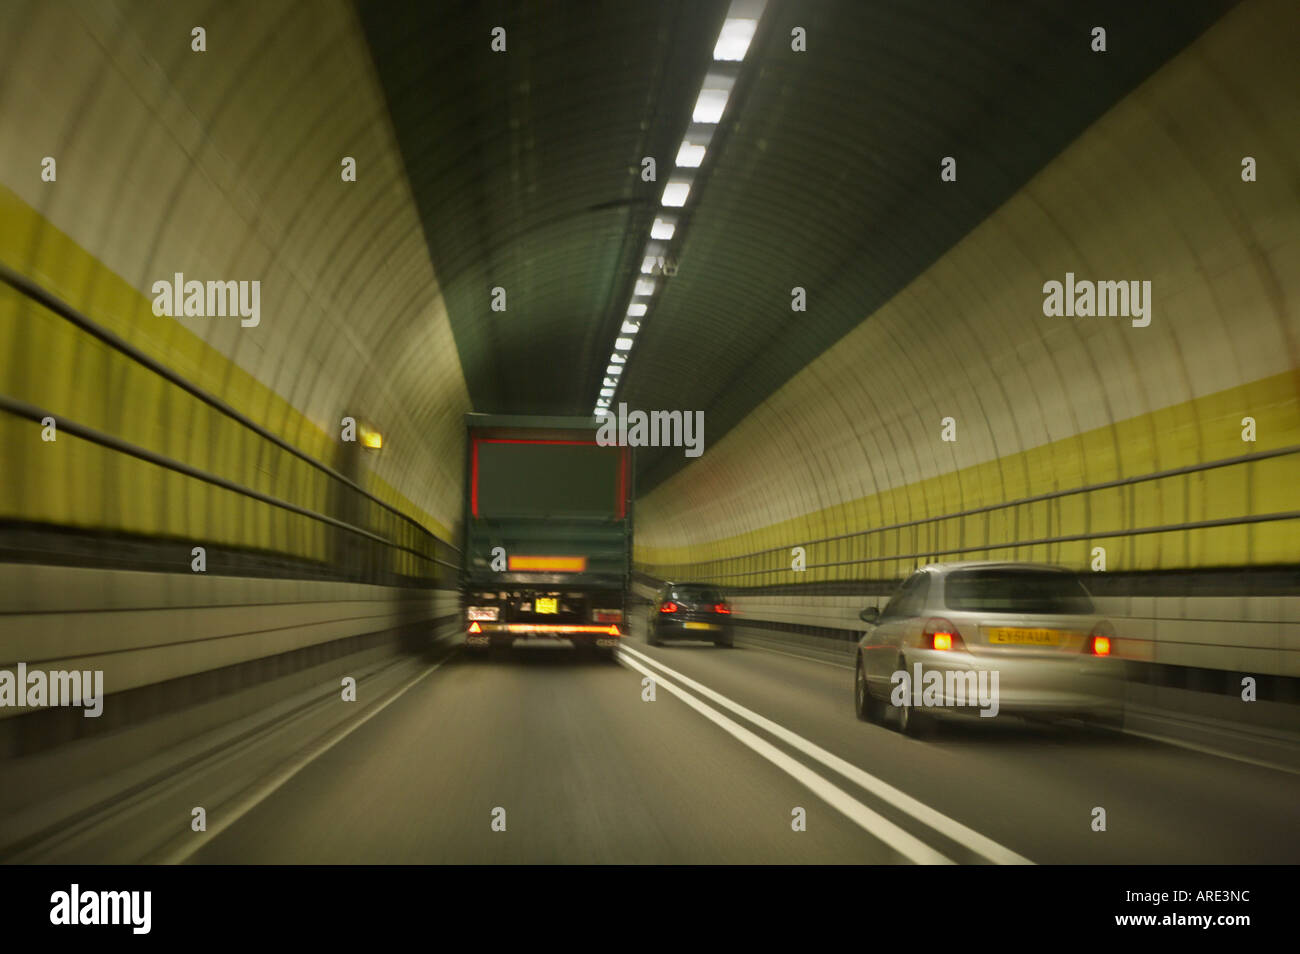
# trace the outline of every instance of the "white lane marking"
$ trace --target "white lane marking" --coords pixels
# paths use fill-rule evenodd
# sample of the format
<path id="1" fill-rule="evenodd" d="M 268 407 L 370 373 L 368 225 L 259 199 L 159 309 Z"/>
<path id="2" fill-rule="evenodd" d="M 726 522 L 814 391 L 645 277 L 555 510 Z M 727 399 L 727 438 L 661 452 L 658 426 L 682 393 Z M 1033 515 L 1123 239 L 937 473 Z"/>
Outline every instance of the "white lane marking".
<path id="1" fill-rule="evenodd" d="M 1300 775 L 1300 769 L 1281 763 L 1273 762 L 1242 755 L 1200 744 L 1171 737 L 1126 728 L 1119 731 L 1124 734 L 1192 751 L 1211 756 L 1239 762 L 1291 774 Z"/>
<path id="2" fill-rule="evenodd" d="M 218 821 L 205 832 L 196 833 L 192 839 L 186 838 L 183 846 L 171 852 L 159 864 L 182 864 L 214 838 L 230 827 L 309 765 L 385 709 L 418 683 L 437 669 L 453 655 L 454 651 L 419 673 L 356 721 L 342 727 L 322 742 L 272 776 L 246 796 L 236 802 L 232 808 L 221 807 Z"/>
<path id="3" fill-rule="evenodd" d="M 652 658 L 632 649 L 624 644 L 620 650 L 630 653 L 667 673 L 697 691 L 850 780 L 936 831 L 988 860 L 1001 864 L 1033 864 L 1033 862 L 921 802 L 907 794 L 811 742 Z"/>
<path id="4" fill-rule="evenodd" d="M 887 819 L 873 811 L 841 789 L 757 735 L 635 661 L 620 655 L 621 663 L 655 680 L 657 686 L 664 688 L 757 753 L 784 771 L 869 833 L 912 862 L 919 864 L 954 864 L 947 858 Z"/>

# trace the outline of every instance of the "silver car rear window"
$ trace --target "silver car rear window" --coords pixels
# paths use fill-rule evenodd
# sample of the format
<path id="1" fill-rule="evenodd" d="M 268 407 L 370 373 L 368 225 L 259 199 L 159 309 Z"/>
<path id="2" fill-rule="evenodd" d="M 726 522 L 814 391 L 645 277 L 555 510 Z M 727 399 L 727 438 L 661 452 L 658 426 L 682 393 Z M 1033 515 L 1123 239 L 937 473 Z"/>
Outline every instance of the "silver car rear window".
<path id="1" fill-rule="evenodd" d="M 993 568 L 956 571 L 946 577 L 944 583 L 944 602 L 949 609 L 960 611 L 1023 614 L 1093 614 L 1093 602 L 1081 583 L 1072 575 L 1065 573 Z"/>

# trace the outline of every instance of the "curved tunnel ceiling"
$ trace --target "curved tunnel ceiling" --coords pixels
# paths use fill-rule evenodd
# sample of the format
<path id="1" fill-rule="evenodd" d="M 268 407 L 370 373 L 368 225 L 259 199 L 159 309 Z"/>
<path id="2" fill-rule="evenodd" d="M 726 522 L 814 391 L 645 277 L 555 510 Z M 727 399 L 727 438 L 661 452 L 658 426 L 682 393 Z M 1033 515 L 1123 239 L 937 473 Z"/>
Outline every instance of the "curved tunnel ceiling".
<path id="1" fill-rule="evenodd" d="M 1055 3 L 993 7 L 962 2 L 811 4 L 770 1 L 729 106 L 698 176 L 674 253 L 680 262 L 646 320 L 617 397 L 633 407 L 703 409 L 711 444 L 824 350 L 877 310 L 1002 204 L 1086 128 L 1233 5 L 1229 0 L 1137 5 L 1111 1 L 1063 10 Z M 639 264 L 641 249 L 728 4 L 713 0 L 640 5 L 503 3 L 487 11 L 462 6 L 458 22 L 428 8 L 359 7 L 448 311 L 472 403 L 481 412 L 577 414 L 590 409 Z M 648 492 L 686 462 L 679 452 L 646 449 L 639 458 L 639 490 Z M 956 156 L 961 189 L 942 190 L 938 161 Z M 638 175 L 641 156 L 657 156 L 660 181 L 646 184 Z M 1105 55 L 1092 53 L 1087 38 L 1102 23 L 1110 39 Z M 507 28 L 507 52 L 493 54 L 487 41 L 496 26 Z M 807 312 L 790 311 L 792 287 L 807 288 Z M 794 26 L 807 29 L 808 53 L 790 50 Z M 506 312 L 488 307 L 495 285 L 507 289 Z"/>

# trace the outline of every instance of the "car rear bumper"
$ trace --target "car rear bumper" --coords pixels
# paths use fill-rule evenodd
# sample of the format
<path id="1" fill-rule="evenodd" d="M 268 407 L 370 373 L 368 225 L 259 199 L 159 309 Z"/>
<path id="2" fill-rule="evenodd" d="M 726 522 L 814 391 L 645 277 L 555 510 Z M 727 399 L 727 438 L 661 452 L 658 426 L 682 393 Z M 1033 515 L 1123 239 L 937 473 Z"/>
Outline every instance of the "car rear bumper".
<path id="1" fill-rule="evenodd" d="M 925 694 L 928 673 L 936 673 L 942 680 L 942 688 L 931 679 L 930 699 L 937 697 L 940 704 L 924 703 L 919 707 L 940 716 L 979 716 L 986 713 L 1049 717 L 1094 716 L 1107 717 L 1123 711 L 1124 692 L 1123 668 L 1117 661 L 1086 656 L 1057 660 L 1044 658 L 985 660 L 962 653 L 920 650 L 907 655 L 910 682 L 916 682 L 916 665 L 921 665 L 922 698 Z M 976 699 L 969 698 L 972 681 L 976 691 Z"/>
<path id="2" fill-rule="evenodd" d="M 707 640 L 730 639 L 732 635 L 732 625 L 730 621 L 722 622 L 715 620 L 678 620 L 656 619 L 654 626 L 655 635 L 661 638 Z"/>

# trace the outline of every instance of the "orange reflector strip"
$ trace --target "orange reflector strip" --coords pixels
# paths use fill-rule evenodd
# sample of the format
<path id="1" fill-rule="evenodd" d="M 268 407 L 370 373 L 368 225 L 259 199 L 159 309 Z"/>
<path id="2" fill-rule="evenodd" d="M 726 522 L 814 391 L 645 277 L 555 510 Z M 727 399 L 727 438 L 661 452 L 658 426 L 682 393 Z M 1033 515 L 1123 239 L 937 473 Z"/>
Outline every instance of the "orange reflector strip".
<path id="1" fill-rule="evenodd" d="M 621 635 L 617 626 L 574 624 L 539 624 L 511 623 L 506 626 L 507 631 L 513 633 L 599 633 L 613 635 Z"/>
<path id="2" fill-rule="evenodd" d="M 512 556 L 508 558 L 508 569 L 514 571 L 543 571 L 566 572 L 584 572 L 587 567 L 587 558 L 582 556 Z"/>

